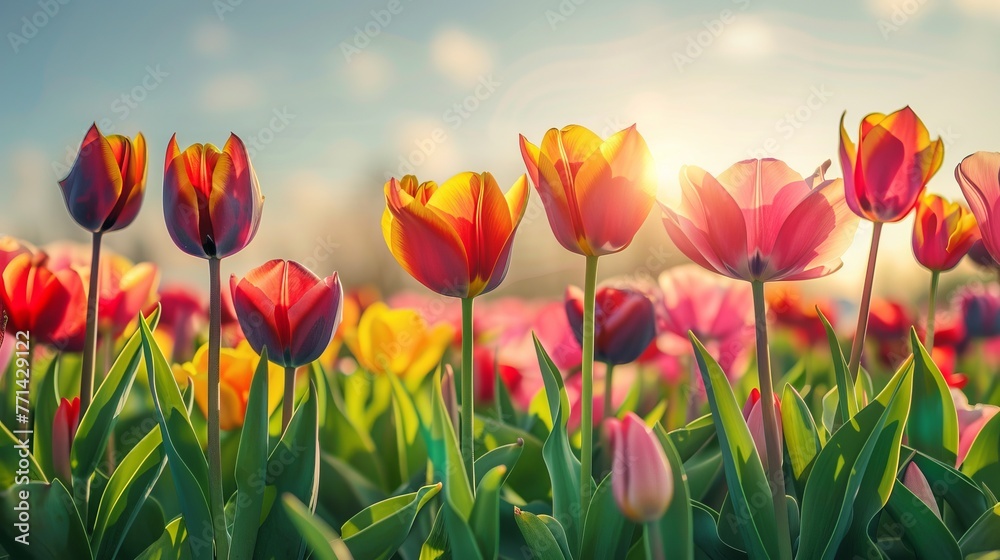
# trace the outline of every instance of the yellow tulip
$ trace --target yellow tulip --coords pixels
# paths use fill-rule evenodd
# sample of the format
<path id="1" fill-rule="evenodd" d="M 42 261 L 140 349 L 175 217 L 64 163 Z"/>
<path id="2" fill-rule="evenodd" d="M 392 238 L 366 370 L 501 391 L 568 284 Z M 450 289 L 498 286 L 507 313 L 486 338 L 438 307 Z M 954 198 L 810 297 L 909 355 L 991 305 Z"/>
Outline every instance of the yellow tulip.
<path id="1" fill-rule="evenodd" d="M 436 367 L 454 336 L 454 328 L 444 323 L 429 326 L 417 311 L 410 309 L 390 309 L 385 303 L 379 302 L 369 306 L 361 316 L 356 329 L 346 332 L 343 339 L 361 366 L 372 373 L 386 374 L 390 373 L 409 380 L 419 379 Z"/>

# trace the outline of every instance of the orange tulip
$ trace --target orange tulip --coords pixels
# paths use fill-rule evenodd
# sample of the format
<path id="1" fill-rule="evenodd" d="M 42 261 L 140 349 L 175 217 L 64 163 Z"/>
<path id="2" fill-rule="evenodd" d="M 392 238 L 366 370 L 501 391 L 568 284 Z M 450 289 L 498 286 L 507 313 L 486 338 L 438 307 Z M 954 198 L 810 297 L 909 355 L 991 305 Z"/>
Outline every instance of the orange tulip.
<path id="1" fill-rule="evenodd" d="M 393 178 L 385 184 L 386 207 L 382 219 L 382 229 L 385 240 L 394 257 L 409 274 L 431 290 L 446 296 L 469 298 L 491 291 L 501 283 L 507 272 L 514 235 L 526 209 L 529 192 L 526 177 L 522 175 L 505 196 L 491 174 L 466 172 L 454 176 L 439 187 L 435 182 L 418 183 L 414 176 L 408 175 L 400 181 Z"/>
<path id="2" fill-rule="evenodd" d="M 887 116 L 880 113 L 869 114 L 862 120 L 857 147 L 851 140 L 844 127 L 844 115 L 841 120 L 840 159 L 843 170 L 847 203 L 856 215 L 874 222 L 895 222 L 904 218 L 914 207 L 927 183 L 940 167 L 944 156 L 944 147 L 941 139 L 931 140 L 928 130 L 911 108 L 907 106 Z"/>
<path id="3" fill-rule="evenodd" d="M 112 254 L 107 256 L 100 264 L 101 270 L 98 323 L 98 331 L 109 332 L 116 337 L 120 336 L 141 310 L 147 308 L 154 302 L 159 280 L 159 271 L 155 265 L 149 262 L 136 264 L 121 256 Z"/>
<path id="4" fill-rule="evenodd" d="M 522 135 L 520 141 L 521 152 L 530 177 L 543 202 L 551 228 L 561 245 L 572 252 L 590 256 L 598 256 L 619 252 L 627 247 L 646 218 L 655 200 L 656 186 L 652 156 L 644 140 L 634 125 L 603 140 L 584 126 L 571 125 L 559 130 L 553 128 L 547 131 L 539 147 L 532 144 Z"/>
<path id="5" fill-rule="evenodd" d="M 946 271 L 955 267 L 971 247 L 974 242 L 980 238 L 979 231 L 975 217 L 970 210 L 958 203 L 951 203 L 940 196 L 926 193 L 920 200 L 917 207 L 912 239 L 912 245 L 915 257 L 921 265 L 933 271 Z"/>

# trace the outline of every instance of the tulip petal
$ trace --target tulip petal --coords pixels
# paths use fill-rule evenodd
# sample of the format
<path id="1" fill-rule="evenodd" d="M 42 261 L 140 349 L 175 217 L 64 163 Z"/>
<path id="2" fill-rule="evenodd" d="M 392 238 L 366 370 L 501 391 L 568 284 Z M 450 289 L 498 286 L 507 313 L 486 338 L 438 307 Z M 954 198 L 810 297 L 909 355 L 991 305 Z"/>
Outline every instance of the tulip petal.
<path id="1" fill-rule="evenodd" d="M 747 228 L 743 212 L 734 199 L 714 177 L 703 169 L 693 166 L 684 166 L 680 173 L 683 201 L 678 215 L 683 215 L 687 220 L 678 222 L 694 246 L 702 250 L 702 254 L 710 261 L 714 258 L 721 266 L 720 273 L 739 279 L 750 279 L 751 274 L 747 244 Z"/>
<path id="2" fill-rule="evenodd" d="M 285 272 L 285 261 L 277 259 L 267 262 L 249 272 L 244 279 L 237 281 L 235 275 L 231 277 L 230 284 L 234 305 L 241 328 L 255 351 L 259 354 L 265 346 L 273 357 L 282 356 L 289 343 L 287 309 L 281 309 L 281 301 L 272 300 L 273 294 L 281 294 Z"/>
<path id="3" fill-rule="evenodd" d="M 778 237 L 778 231 L 785 220 L 802 199 L 809 195 L 810 189 L 801 176 L 780 160 L 773 159 L 745 160 L 733 165 L 717 177 L 718 182 L 723 185 L 743 211 L 748 229 L 748 251 L 758 248 L 764 255 L 770 254 Z"/>
<path id="4" fill-rule="evenodd" d="M 1000 256 L 1000 198 L 1000 153 L 980 151 L 966 157 L 956 168 L 955 175 L 969 205 L 978 222 L 984 245 L 989 253 L 996 259 Z"/>
<path id="5" fill-rule="evenodd" d="M 534 145 L 521 136 L 520 143 L 522 157 L 545 209 L 550 226 L 557 240 L 566 249 L 579 254 L 589 254 L 590 250 L 584 237 L 577 200 L 570 183 L 564 183 L 555 167 L 555 163 Z"/>
<path id="6" fill-rule="evenodd" d="M 100 133 L 95 124 L 90 128 L 85 136 L 75 163 L 68 176 L 60 182 L 67 208 L 77 223 L 86 230 L 93 232 L 101 231 L 105 222 L 117 203 L 122 192 L 123 184 L 122 175 L 116 153 L 127 160 L 131 146 L 120 141 L 121 137 L 116 140 L 114 146 Z"/>
<path id="7" fill-rule="evenodd" d="M 253 239 L 259 226 L 263 200 L 257 178 L 243 143 L 236 135 L 231 135 L 216 163 L 211 177 L 211 192 L 209 196 L 209 210 L 211 214 L 211 223 L 218 257 L 222 258 L 240 251 Z"/>
<path id="8" fill-rule="evenodd" d="M 553 128 L 548 130 L 543 138 L 541 149 L 542 154 L 553 164 L 559 175 L 562 185 L 567 186 L 572 186 L 579 170 L 585 161 L 597 151 L 603 142 L 601 138 L 585 127 L 578 125 L 569 125 L 559 130 Z"/>
<path id="9" fill-rule="evenodd" d="M 873 128 L 865 137 L 858 155 L 856 174 L 855 179 L 865 186 L 866 192 L 860 203 L 862 210 L 884 221 L 897 221 L 903 217 L 895 210 L 905 203 L 906 198 L 911 196 L 915 204 L 918 192 L 911 192 L 912 183 L 907 181 L 907 177 L 899 177 L 901 172 L 905 174 L 909 171 L 904 169 L 905 149 L 904 144 L 887 129 L 878 126 Z"/>
<path id="10" fill-rule="evenodd" d="M 186 161 L 181 153 L 171 159 L 171 153 L 178 153 L 174 138 L 168 147 L 163 186 L 163 208 L 168 231 L 173 242 L 183 251 L 191 255 L 206 258 L 210 257 L 203 248 L 200 232 L 201 212 L 207 210 L 204 203 L 199 199 L 196 188 L 187 175 Z"/>
<path id="11" fill-rule="evenodd" d="M 147 151 L 144 136 L 138 132 L 132 151 L 132 157 L 127 162 L 123 171 L 123 194 L 119 198 L 118 202 L 108 219 L 104 225 L 105 231 L 117 231 L 131 224 L 139 213 L 144 198 L 147 173 L 147 167 L 146 163 Z"/>
<path id="12" fill-rule="evenodd" d="M 341 304 L 343 294 L 337 273 L 324 279 L 315 278 L 313 284 L 293 288 L 292 277 L 312 273 L 297 263 L 289 261 L 288 282 L 289 297 L 297 299 L 288 309 L 288 319 L 291 331 L 290 352 L 290 362 L 294 367 L 306 365 L 317 359 L 329 344 L 342 317 Z"/>

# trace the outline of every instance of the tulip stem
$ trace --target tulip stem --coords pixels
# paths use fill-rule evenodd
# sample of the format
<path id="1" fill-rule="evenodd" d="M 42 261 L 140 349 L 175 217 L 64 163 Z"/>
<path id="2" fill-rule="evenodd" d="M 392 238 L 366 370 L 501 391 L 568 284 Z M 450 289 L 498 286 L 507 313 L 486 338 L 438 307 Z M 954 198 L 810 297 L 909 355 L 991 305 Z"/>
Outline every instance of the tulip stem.
<path id="1" fill-rule="evenodd" d="M 209 258 L 210 280 L 210 293 L 208 353 L 208 449 L 209 480 L 211 513 L 213 522 L 216 557 L 222 559 L 229 558 L 229 540 L 222 485 L 221 449 L 220 436 L 220 357 L 221 335 L 221 261 L 217 258 Z"/>
<path id="2" fill-rule="evenodd" d="M 595 304 L 598 260 L 597 256 L 587 255 L 586 262 L 583 326 L 581 414 L 581 519 L 585 518 L 590 506 L 593 482 L 592 472 L 593 450 L 593 373 L 595 326 Z"/>
<path id="3" fill-rule="evenodd" d="M 659 528 L 659 521 L 653 521 L 644 524 L 645 534 L 645 544 L 646 556 L 648 560 L 665 560 L 665 546 Z"/>
<path id="4" fill-rule="evenodd" d="M 614 364 L 608 362 L 606 365 L 604 394 L 604 404 L 602 414 L 602 421 L 607 418 L 617 416 L 613 409 L 612 396 L 613 391 L 612 386 L 613 386 L 612 377 L 614 368 Z"/>
<path id="5" fill-rule="evenodd" d="M 96 357 L 99 291 L 100 267 L 100 255 L 102 232 L 95 232 L 92 236 L 92 252 L 87 309 L 87 315 L 80 384 L 80 418 L 82 418 L 90 404 L 92 398 Z"/>
<path id="6" fill-rule="evenodd" d="M 871 244 L 858 320 L 849 363 L 849 370 L 852 380 L 856 380 L 859 370 L 866 334 L 877 253 L 883 222 L 874 222 Z"/>
<path id="7" fill-rule="evenodd" d="M 791 560 L 791 542 L 782 465 L 782 457 L 777 420 L 775 414 L 773 384 L 770 365 L 764 292 L 764 284 L 760 281 L 751 281 L 755 314 L 756 348 L 759 388 L 761 395 L 761 407 L 764 425 L 765 447 L 767 462 L 767 476 L 769 480 L 776 523 L 780 560 Z"/>
<path id="8" fill-rule="evenodd" d="M 100 337 L 101 342 L 100 347 L 102 356 L 100 369 L 102 382 L 106 378 L 113 363 L 114 357 L 114 347 L 115 339 L 112 330 L 106 329 L 101 332 Z M 113 473 L 116 467 L 116 448 L 114 431 L 112 430 L 109 434 L 108 440 L 105 452 L 106 466 L 106 472 L 109 474 Z"/>
<path id="9" fill-rule="evenodd" d="M 283 398 L 282 411 L 282 432 L 286 429 L 291 419 L 293 411 L 295 391 L 295 378 L 296 368 L 292 366 L 285 366 L 285 372 Z"/>
<path id="10" fill-rule="evenodd" d="M 462 298 L 462 350 L 461 395 L 461 449 L 466 472 L 473 491 L 475 493 L 474 453 L 474 387 L 473 358 L 473 309 L 474 297 Z"/>
<path id="11" fill-rule="evenodd" d="M 926 333 L 925 348 L 931 353 L 934 344 L 936 311 L 936 299 L 940 275 L 940 271 L 932 271 L 928 305 L 928 313 L 926 327 Z"/>

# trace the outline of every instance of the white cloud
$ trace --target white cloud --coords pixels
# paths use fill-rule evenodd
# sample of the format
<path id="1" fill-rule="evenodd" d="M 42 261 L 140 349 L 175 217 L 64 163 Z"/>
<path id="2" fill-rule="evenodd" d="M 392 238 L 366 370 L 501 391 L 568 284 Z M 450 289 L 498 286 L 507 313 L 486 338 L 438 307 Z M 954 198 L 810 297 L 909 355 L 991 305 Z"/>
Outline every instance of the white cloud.
<path id="1" fill-rule="evenodd" d="M 201 108 L 212 112 L 219 111 L 228 112 L 258 107 L 263 103 L 265 95 L 261 86 L 256 79 L 247 74 L 239 73 L 231 73 L 217 76 L 209 80 L 202 89 L 200 99 Z"/>
<path id="2" fill-rule="evenodd" d="M 432 62 L 435 68 L 451 81 L 460 86 L 467 87 L 475 85 L 481 76 L 488 74 L 493 70 L 493 59 L 489 46 L 480 40 L 459 29 L 451 28 L 439 32 L 432 40 L 430 44 L 430 51 Z"/>

